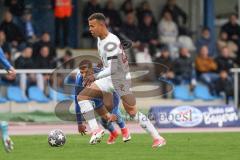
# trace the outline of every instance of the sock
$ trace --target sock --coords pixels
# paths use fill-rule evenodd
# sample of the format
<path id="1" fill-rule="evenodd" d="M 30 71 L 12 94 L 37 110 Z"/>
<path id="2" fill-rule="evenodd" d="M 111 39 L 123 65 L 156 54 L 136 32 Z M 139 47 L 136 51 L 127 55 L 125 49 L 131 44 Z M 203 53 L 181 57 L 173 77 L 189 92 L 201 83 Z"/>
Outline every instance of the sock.
<path id="1" fill-rule="evenodd" d="M 117 106 L 117 108 L 115 108 L 112 110 L 112 114 L 115 114 L 117 117 L 117 121 L 116 122 L 121 129 L 124 128 L 125 128 L 125 123 L 123 117 L 122 119 L 122 115 L 120 110 Z"/>
<path id="2" fill-rule="evenodd" d="M 153 138 L 154 139 L 159 139 L 160 137 L 159 133 L 158 132 L 151 122 L 150 121 L 147 116 L 140 112 L 136 112 L 138 113 L 134 116 L 136 117 L 133 117 L 135 121 L 137 121 L 143 129 L 149 133 L 150 133 L 150 134 Z"/>
<path id="3" fill-rule="evenodd" d="M 2 131 L 2 135 L 3 139 L 6 139 L 8 136 L 8 123 L 4 121 L 2 121 L 0 125 L 1 131 Z"/>
<path id="4" fill-rule="evenodd" d="M 116 136 L 114 137 L 118 136 L 118 132 L 115 130 L 111 132 L 111 135 Z"/>
<path id="5" fill-rule="evenodd" d="M 91 132 L 92 132 L 97 129 L 99 128 L 99 127 L 96 120 L 94 112 L 94 109 L 92 104 L 91 101 L 87 100 L 82 100 L 84 101 L 79 101 L 78 103 L 81 109 L 81 112 L 84 118 L 87 122 L 90 128 Z"/>
<path id="6" fill-rule="evenodd" d="M 107 122 L 105 119 L 101 118 L 101 121 L 100 121 L 103 127 L 108 130 L 108 131 L 112 133 L 113 131 L 114 133 L 115 129 L 112 123 L 113 122 Z"/>
<path id="7" fill-rule="evenodd" d="M 121 115 L 121 112 L 120 115 L 118 113 L 117 118 L 118 118 L 116 124 L 117 122 L 118 126 L 122 129 L 123 128 L 125 128 L 125 123 Z"/>
<path id="8" fill-rule="evenodd" d="M 122 121 L 117 121 L 118 126 L 122 129 L 125 128 L 125 123 L 122 119 Z"/>

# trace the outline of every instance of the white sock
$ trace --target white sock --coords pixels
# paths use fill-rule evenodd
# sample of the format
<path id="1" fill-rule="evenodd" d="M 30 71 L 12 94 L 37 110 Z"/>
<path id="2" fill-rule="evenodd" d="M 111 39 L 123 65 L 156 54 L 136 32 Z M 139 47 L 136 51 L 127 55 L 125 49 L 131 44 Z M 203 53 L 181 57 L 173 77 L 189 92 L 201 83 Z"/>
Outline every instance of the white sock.
<path id="1" fill-rule="evenodd" d="M 82 100 L 84 101 L 79 101 L 78 103 L 81 109 L 81 112 L 84 118 L 87 122 L 91 131 L 92 132 L 97 129 L 99 128 L 98 124 L 95 117 L 93 105 L 92 105 L 91 101 L 87 100 Z"/>
<path id="2" fill-rule="evenodd" d="M 154 139 L 159 139 L 160 137 L 160 136 L 157 130 L 150 121 L 147 116 L 140 112 L 137 112 L 137 113 L 134 118 L 134 120 L 138 122 L 142 128 L 148 132 L 153 138 Z"/>

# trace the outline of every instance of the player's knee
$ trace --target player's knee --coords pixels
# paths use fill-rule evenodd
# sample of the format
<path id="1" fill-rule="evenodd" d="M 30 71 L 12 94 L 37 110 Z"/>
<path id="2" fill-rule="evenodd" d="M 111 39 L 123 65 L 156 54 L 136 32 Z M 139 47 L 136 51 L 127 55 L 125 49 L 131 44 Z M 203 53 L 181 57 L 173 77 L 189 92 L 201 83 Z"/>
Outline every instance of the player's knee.
<path id="1" fill-rule="evenodd" d="M 87 96 L 79 95 L 77 97 L 78 102 L 79 101 L 88 100 L 89 98 Z"/>
<path id="2" fill-rule="evenodd" d="M 105 106 L 109 113 L 110 112 L 112 111 L 112 106 L 113 108 L 112 104 L 106 104 Z"/>
<path id="3" fill-rule="evenodd" d="M 114 103 L 108 102 L 104 102 L 104 105 L 109 112 L 112 110 L 113 104 Z"/>

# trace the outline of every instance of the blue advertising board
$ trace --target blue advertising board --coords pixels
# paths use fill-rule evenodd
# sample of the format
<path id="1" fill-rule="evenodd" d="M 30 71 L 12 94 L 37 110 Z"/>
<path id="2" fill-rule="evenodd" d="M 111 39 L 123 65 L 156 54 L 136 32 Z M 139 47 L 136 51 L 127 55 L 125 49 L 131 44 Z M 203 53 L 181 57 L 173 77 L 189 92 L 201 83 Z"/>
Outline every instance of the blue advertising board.
<path id="1" fill-rule="evenodd" d="M 235 107 L 227 105 L 223 105 L 221 106 L 175 106 L 177 107 L 169 106 L 153 106 L 149 111 L 149 118 L 152 120 L 156 127 L 161 128 L 175 128 L 208 127 L 214 128 L 231 127 L 240 127 L 240 118 L 238 110 Z"/>

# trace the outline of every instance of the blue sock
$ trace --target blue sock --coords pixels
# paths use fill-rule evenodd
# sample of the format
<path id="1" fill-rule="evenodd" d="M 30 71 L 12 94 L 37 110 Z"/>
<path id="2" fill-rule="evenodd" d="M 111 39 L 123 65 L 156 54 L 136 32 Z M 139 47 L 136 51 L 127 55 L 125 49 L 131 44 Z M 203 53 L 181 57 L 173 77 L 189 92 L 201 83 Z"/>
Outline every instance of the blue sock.
<path id="1" fill-rule="evenodd" d="M 5 140 L 8 136 L 8 123 L 4 121 L 3 122 L 2 120 L 1 125 L 2 136 Z"/>
<path id="2" fill-rule="evenodd" d="M 101 118 L 100 123 L 101 121 L 102 126 L 110 132 L 113 132 L 115 129 L 112 123 L 113 122 L 108 122 L 105 120 Z"/>
<path id="3" fill-rule="evenodd" d="M 117 118 L 117 122 L 116 122 L 121 129 L 124 128 L 125 128 L 125 122 L 123 118 L 122 119 L 122 115 L 119 109 L 118 110 L 116 113 L 118 120 Z"/>
<path id="4" fill-rule="evenodd" d="M 125 123 L 122 117 L 118 117 L 117 123 L 118 125 L 121 129 L 124 128 L 125 128 Z"/>

